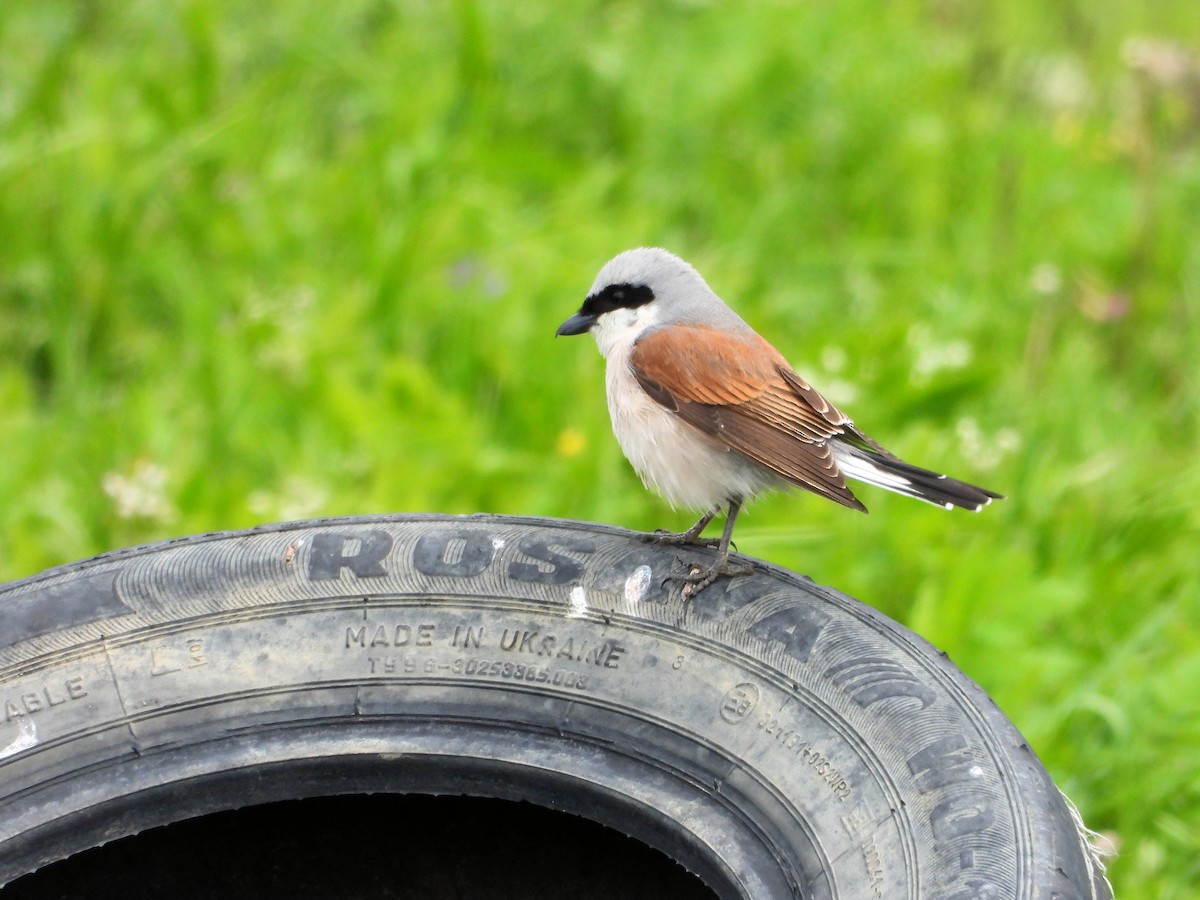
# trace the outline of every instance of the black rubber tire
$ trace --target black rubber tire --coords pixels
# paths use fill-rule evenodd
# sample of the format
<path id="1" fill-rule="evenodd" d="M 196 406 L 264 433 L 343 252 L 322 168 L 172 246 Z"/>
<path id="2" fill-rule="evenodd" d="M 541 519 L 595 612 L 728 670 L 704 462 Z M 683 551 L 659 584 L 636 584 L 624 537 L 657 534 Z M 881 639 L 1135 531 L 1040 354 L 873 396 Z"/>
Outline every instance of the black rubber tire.
<path id="1" fill-rule="evenodd" d="M 186 818 L 283 799 L 378 792 L 521 799 L 607 824 L 668 853 L 726 898 L 1102 898 L 1111 896 L 1070 808 L 1022 737 L 981 690 L 931 645 L 866 605 L 761 562 L 755 575 L 724 579 L 687 601 L 671 577 L 710 552 L 645 543 L 624 530 L 576 522 L 489 516 L 404 515 L 321 520 L 192 537 L 108 554 L 0 587 L 0 884 L 106 841 Z"/>

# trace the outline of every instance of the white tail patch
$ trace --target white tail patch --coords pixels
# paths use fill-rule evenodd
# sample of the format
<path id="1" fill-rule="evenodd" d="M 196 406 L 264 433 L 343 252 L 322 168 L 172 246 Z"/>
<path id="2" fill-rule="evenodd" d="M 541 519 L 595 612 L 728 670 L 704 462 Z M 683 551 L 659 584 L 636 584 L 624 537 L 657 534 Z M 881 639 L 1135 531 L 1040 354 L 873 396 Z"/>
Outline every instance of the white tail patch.
<path id="1" fill-rule="evenodd" d="M 863 458 L 843 451 L 835 445 L 833 451 L 838 467 L 846 477 L 887 489 L 910 495 L 914 484 L 908 479 L 895 473 L 884 470 Z"/>
<path id="2" fill-rule="evenodd" d="M 950 511 L 955 508 L 955 504 L 939 499 L 934 499 L 927 495 L 927 489 L 915 483 L 907 477 L 886 469 L 874 463 L 870 459 L 852 451 L 839 447 L 835 443 L 833 450 L 835 461 L 844 476 L 900 494 Z M 944 480 L 948 476 L 938 475 L 938 480 Z"/>

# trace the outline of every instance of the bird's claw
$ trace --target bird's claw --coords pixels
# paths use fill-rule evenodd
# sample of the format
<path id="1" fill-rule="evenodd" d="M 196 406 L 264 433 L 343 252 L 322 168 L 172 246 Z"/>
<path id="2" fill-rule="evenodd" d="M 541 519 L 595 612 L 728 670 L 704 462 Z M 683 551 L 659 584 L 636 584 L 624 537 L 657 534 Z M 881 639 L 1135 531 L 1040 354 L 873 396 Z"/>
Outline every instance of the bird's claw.
<path id="1" fill-rule="evenodd" d="M 714 548 L 719 546 L 721 540 L 717 538 L 704 538 L 690 531 L 680 532 L 672 532 L 661 529 L 654 532 L 639 534 L 639 538 L 642 542 L 671 545 L 687 545 Z"/>
<path id="2" fill-rule="evenodd" d="M 745 564 L 732 563 L 727 560 L 722 560 L 708 567 L 692 566 L 688 573 L 670 576 L 671 580 L 684 582 L 681 592 L 684 599 L 689 599 L 694 597 L 717 580 L 720 576 L 732 577 L 751 574 L 756 571 L 754 566 Z"/>

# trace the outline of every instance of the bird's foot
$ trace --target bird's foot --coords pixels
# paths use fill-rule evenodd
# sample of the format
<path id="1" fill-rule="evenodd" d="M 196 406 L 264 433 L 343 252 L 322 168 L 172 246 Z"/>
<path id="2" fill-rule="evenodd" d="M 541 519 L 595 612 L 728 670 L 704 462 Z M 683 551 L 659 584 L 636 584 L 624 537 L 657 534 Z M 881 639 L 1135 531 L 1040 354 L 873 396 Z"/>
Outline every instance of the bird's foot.
<path id="1" fill-rule="evenodd" d="M 684 600 L 694 597 L 717 580 L 721 576 L 731 577 L 753 574 L 756 570 L 753 565 L 733 563 L 724 557 L 709 567 L 693 565 L 688 573 L 684 574 L 671 576 L 672 580 L 683 581 L 682 594 Z"/>
<path id="2" fill-rule="evenodd" d="M 642 541 L 647 542 L 671 545 L 691 545 L 707 547 L 721 547 L 721 539 L 705 539 L 700 536 L 716 514 L 716 510 L 711 510 L 704 515 L 691 527 L 685 531 L 676 533 L 661 529 L 651 533 L 645 533 L 640 536 Z"/>
<path id="3" fill-rule="evenodd" d="M 693 528 L 683 532 L 672 532 L 662 529 L 654 532 L 640 534 L 639 538 L 642 542 L 669 545 L 688 545 L 714 548 L 719 546 L 720 538 L 703 538 Z"/>

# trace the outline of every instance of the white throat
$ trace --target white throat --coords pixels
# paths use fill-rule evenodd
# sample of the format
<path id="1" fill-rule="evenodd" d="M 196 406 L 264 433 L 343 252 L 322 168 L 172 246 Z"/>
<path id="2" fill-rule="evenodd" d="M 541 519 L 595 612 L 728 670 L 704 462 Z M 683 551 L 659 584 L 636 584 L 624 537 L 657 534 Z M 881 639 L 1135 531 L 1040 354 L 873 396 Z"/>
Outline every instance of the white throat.
<path id="1" fill-rule="evenodd" d="M 592 327 L 592 332 L 600 352 L 608 360 L 615 351 L 627 351 L 634 341 L 660 320 L 660 310 L 656 303 L 652 302 L 635 308 L 620 308 L 606 313 L 600 317 Z"/>

